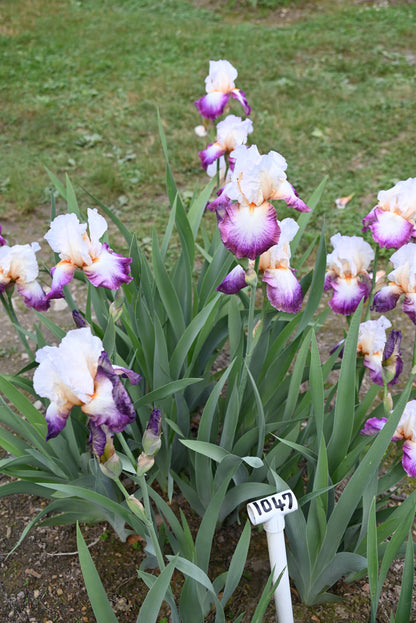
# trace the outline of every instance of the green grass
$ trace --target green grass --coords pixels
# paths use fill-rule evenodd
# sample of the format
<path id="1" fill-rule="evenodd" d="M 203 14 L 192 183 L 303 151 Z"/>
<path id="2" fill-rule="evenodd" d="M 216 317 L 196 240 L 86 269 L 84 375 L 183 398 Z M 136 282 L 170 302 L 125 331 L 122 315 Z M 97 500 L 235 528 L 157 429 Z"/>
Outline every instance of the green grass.
<path id="1" fill-rule="evenodd" d="M 103 201 L 118 207 L 128 224 L 137 230 L 139 238 L 148 237 L 151 225 L 163 230 L 168 209 L 164 186 L 164 167 L 157 127 L 156 111 L 159 107 L 171 155 L 171 164 L 181 189 L 188 191 L 206 182 L 196 153 L 205 146 L 192 130 L 201 121 L 192 101 L 203 95 L 209 59 L 227 58 L 239 71 L 237 86 L 244 90 L 253 109 L 254 131 L 250 138 L 264 154 L 272 149 L 282 152 L 288 162 L 288 178 L 305 199 L 325 175 L 330 175 L 327 188 L 313 224 L 318 232 L 325 217 L 328 233 L 359 234 L 362 218 L 375 204 L 378 191 L 416 174 L 414 131 L 416 124 L 416 100 L 414 96 L 416 49 L 414 38 L 416 3 L 394 2 L 394 6 L 373 6 L 374 2 L 320 0 L 313 10 L 306 1 L 287 2 L 238 2 L 217 3 L 212 12 L 180 0 L 82 0 L 3 0 L 0 9 L 0 96 L 2 103 L 0 185 L 0 219 L 14 218 L 23 213 L 34 213 L 47 199 L 48 178 L 45 166 L 61 177 L 67 171 L 76 186 L 83 186 Z M 334 198 L 355 193 L 352 201 L 344 211 L 335 210 Z M 233 102 L 232 113 L 241 114 L 238 105 Z M 266 5 L 277 5 L 277 12 Z"/>

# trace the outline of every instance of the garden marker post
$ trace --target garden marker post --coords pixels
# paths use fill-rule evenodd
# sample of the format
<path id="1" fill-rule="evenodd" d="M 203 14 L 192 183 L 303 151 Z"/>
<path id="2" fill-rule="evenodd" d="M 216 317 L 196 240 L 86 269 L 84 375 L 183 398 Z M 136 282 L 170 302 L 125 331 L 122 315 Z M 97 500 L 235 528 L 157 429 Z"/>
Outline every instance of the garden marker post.
<path id="1" fill-rule="evenodd" d="M 263 523 L 267 536 L 270 564 L 273 574 L 273 584 L 277 581 L 280 575 L 280 581 L 274 594 L 278 623 L 293 623 L 293 615 L 285 543 L 284 537 L 285 515 L 298 509 L 298 504 L 295 496 L 291 490 L 287 490 L 247 504 L 247 512 L 252 525 L 258 525 Z"/>

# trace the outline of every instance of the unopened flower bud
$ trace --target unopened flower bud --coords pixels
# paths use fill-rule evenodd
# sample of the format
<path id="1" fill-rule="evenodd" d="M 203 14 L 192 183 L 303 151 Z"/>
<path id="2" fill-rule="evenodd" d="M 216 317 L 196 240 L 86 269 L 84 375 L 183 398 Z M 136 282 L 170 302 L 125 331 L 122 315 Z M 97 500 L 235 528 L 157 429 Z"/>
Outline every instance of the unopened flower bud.
<path id="1" fill-rule="evenodd" d="M 114 452 L 111 457 L 104 462 L 100 461 L 99 466 L 104 475 L 114 480 L 118 479 L 122 471 L 122 467 L 120 459 L 116 452 Z"/>
<path id="2" fill-rule="evenodd" d="M 151 469 L 154 464 L 155 460 L 153 456 L 150 456 L 143 452 L 139 455 L 137 463 L 137 469 L 136 473 L 139 477 L 144 475 L 145 473 Z"/>
<path id="3" fill-rule="evenodd" d="M 383 401 L 385 412 L 388 413 L 392 412 L 393 408 L 393 400 L 390 392 L 387 392 L 385 396 L 384 397 Z"/>
<path id="4" fill-rule="evenodd" d="M 121 316 L 123 311 L 124 297 L 123 292 L 120 288 L 116 293 L 114 301 L 110 304 L 109 309 L 110 314 L 115 322 L 117 322 Z"/>
<path id="5" fill-rule="evenodd" d="M 72 316 L 74 321 L 77 328 L 83 328 L 88 326 L 88 324 L 85 319 L 84 317 L 78 309 L 74 309 L 72 312 Z"/>
<path id="6" fill-rule="evenodd" d="M 128 506 L 131 511 L 144 522 L 147 522 L 148 520 L 146 516 L 144 507 L 143 505 L 134 495 L 130 495 L 126 500 Z"/>
<path id="7" fill-rule="evenodd" d="M 161 415 L 159 409 L 155 409 L 153 410 L 142 439 L 143 450 L 145 454 L 149 456 L 153 456 L 157 453 L 161 446 Z"/>

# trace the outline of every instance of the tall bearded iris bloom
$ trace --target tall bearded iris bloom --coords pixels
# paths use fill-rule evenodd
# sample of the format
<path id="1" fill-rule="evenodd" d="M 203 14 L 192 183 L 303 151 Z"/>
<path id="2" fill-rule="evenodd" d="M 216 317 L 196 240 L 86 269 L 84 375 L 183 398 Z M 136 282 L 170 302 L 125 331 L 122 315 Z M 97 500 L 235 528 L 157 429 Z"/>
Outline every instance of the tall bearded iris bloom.
<path id="1" fill-rule="evenodd" d="M 325 290 L 332 289 L 334 294 L 328 304 L 334 312 L 349 315 L 355 311 L 362 299 L 367 300 L 371 290 L 371 280 L 367 270 L 375 255 L 370 245 L 361 238 L 356 236 L 343 236 L 339 233 L 331 237 L 331 243 L 335 250 L 327 256 L 327 271 L 325 279 Z"/>
<path id="2" fill-rule="evenodd" d="M 235 87 L 235 80 L 238 76 L 238 72 L 229 61 L 225 60 L 209 61 L 209 73 L 205 80 L 205 85 L 207 94 L 195 102 L 195 106 L 203 117 L 210 120 L 214 120 L 222 114 L 229 100 L 230 96 L 240 102 L 244 109 L 246 115 L 250 115 L 251 109 L 247 102 L 244 92 Z"/>
<path id="3" fill-rule="evenodd" d="M 405 294 L 402 308 L 414 324 L 416 324 L 416 243 L 408 243 L 400 248 L 391 256 L 390 260 L 394 266 L 394 270 L 388 274 L 389 284 L 375 294 L 372 308 L 379 312 L 385 312 L 393 309 L 396 305 L 401 295 Z"/>
<path id="4" fill-rule="evenodd" d="M 140 381 L 140 376 L 132 371 L 111 364 L 100 339 L 92 334 L 88 327 L 69 331 L 58 346 L 46 346 L 37 351 L 36 360 L 39 364 L 34 374 L 33 385 L 37 394 L 51 400 L 45 415 L 48 427 L 47 439 L 55 437 L 61 432 L 73 407 L 78 406 L 97 427 L 106 426 L 110 432 L 120 432 L 135 419 L 135 411 L 130 398 L 120 379 L 120 375 L 127 376 L 131 383 L 136 384 Z"/>
<path id="5" fill-rule="evenodd" d="M 251 120 L 247 119 L 243 120 L 235 115 L 228 115 L 224 120 L 218 123 L 216 130 L 216 138 L 215 142 L 210 144 L 205 150 L 199 152 L 199 158 L 204 169 L 207 170 L 208 166 L 225 154 L 231 152 L 239 146 L 246 144 L 247 140 L 248 134 L 252 132 L 253 128 Z"/>
<path id="6" fill-rule="evenodd" d="M 290 266 L 291 253 L 289 244 L 297 233 L 299 227 L 293 219 L 287 218 L 280 222 L 280 236 L 278 244 L 273 246 L 260 256 L 259 269 L 263 274 L 263 281 L 267 284 L 266 293 L 271 305 L 280 311 L 295 313 L 300 310 L 302 302 L 302 292 L 300 284 L 295 275 L 295 271 Z M 240 265 L 236 266 L 216 289 L 226 294 L 233 294 L 238 292 L 250 283 L 254 272 L 254 262 L 250 260 L 247 274 Z"/>
<path id="7" fill-rule="evenodd" d="M 278 244 L 273 246 L 267 251 L 260 256 L 259 268 L 263 273 L 263 280 L 267 285 L 266 291 L 268 299 L 273 306 L 280 311 L 295 313 L 300 310 L 302 303 L 302 292 L 300 284 L 295 275 L 295 271 L 290 266 L 290 261 L 291 253 L 289 244 L 293 239 L 299 228 L 298 224 L 290 217 L 279 222 L 281 231 Z"/>
<path id="8" fill-rule="evenodd" d="M 9 246 L 4 243 L 0 248 L 0 293 L 15 284 L 18 292 L 23 298 L 26 306 L 41 311 L 48 309 L 49 303 L 41 286 L 37 280 L 39 271 L 36 254 L 40 249 L 39 243 L 35 243 L 30 244 Z"/>
<path id="9" fill-rule="evenodd" d="M 398 182 L 395 186 L 388 190 L 383 190 L 378 193 L 378 203 L 368 215 L 363 220 L 363 231 L 371 230 L 374 239 L 381 247 L 397 249 L 409 242 L 412 237 L 416 237 L 416 230 L 415 226 L 416 216 L 416 178 L 410 178 L 405 181 Z"/>
<path id="10" fill-rule="evenodd" d="M 220 196 L 208 207 L 216 209 L 219 204 L 225 214 L 219 214 L 219 228 L 223 244 L 239 258 L 246 257 L 253 260 L 279 241 L 280 231 L 275 208 L 269 201 L 283 199 L 289 205 L 302 212 L 309 211 L 308 206 L 298 198 L 285 173 L 287 166 L 286 160 L 279 153 L 272 151 L 262 156 L 255 145 L 248 148 L 241 146 L 234 150 L 230 156 L 235 160 L 230 182 L 226 184 Z"/>
<path id="11" fill-rule="evenodd" d="M 386 329 L 392 326 L 390 321 L 383 316 L 375 320 L 370 320 L 360 324 L 357 347 L 357 353 L 364 357 L 364 364 L 369 370 L 370 379 L 376 384 L 383 386 L 385 381 L 388 386 L 396 383 L 403 368 L 400 350 L 401 336 L 401 332 L 392 330 L 387 339 Z M 340 354 L 342 357 L 342 350 Z"/>
<path id="12" fill-rule="evenodd" d="M 48 298 L 59 298 L 63 296 L 63 286 L 69 283 L 72 279 L 76 268 L 80 268 L 94 286 L 102 286 L 116 291 L 122 284 L 131 282 L 130 269 L 131 258 L 127 258 L 111 250 L 106 243 L 101 243 L 100 239 L 107 230 L 107 224 L 105 220 L 96 209 L 88 209 L 88 220 L 89 236 L 86 232 L 88 224 L 79 222 L 77 216 L 73 213 L 58 216 L 54 219 L 48 232 L 45 237 L 54 252 L 58 253 L 61 260 L 52 270 L 52 283 Z"/>
<path id="13" fill-rule="evenodd" d="M 391 441 L 397 441 L 404 440 L 402 464 L 404 469 L 409 476 L 416 477 L 416 400 L 412 400 L 407 403 Z M 376 434 L 382 429 L 387 421 L 387 418 L 370 418 L 365 424 L 363 428 L 360 433 L 368 436 Z"/>

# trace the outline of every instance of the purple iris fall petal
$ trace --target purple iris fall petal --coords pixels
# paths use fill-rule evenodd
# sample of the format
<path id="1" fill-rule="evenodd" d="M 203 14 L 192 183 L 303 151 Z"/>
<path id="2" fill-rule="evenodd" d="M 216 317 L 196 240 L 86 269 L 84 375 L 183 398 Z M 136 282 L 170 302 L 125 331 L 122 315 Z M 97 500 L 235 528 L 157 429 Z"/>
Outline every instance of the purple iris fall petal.
<path id="1" fill-rule="evenodd" d="M 297 313 L 301 308 L 303 299 L 301 287 L 295 275 L 294 268 L 279 267 L 278 268 L 266 269 L 263 275 L 263 281 L 267 284 L 266 293 L 271 305 L 280 311 L 291 313 Z"/>
<path id="2" fill-rule="evenodd" d="M 389 286 L 384 286 L 380 291 L 375 294 L 371 308 L 371 309 L 381 313 L 383 313 L 394 309 L 401 294 L 401 289 Z"/>
<path id="3" fill-rule="evenodd" d="M 90 434 L 89 441 L 92 446 L 94 454 L 99 457 L 104 453 L 105 446 L 107 441 L 106 435 L 103 429 L 90 420 L 89 422 Z"/>
<path id="4" fill-rule="evenodd" d="M 223 113 L 229 99 L 229 94 L 218 91 L 214 91 L 207 94 L 194 102 L 197 109 L 201 115 L 203 117 L 210 120 L 214 120 Z"/>
<path id="5" fill-rule="evenodd" d="M 246 279 L 246 275 L 244 270 L 239 264 L 230 272 L 222 282 L 216 289 L 221 292 L 227 294 L 236 294 L 242 289 L 247 286 Z"/>
<path id="6" fill-rule="evenodd" d="M 251 108 L 248 103 L 247 100 L 245 93 L 239 89 L 236 88 L 232 90 L 230 94 L 232 98 L 238 101 L 243 107 L 246 115 L 250 115 L 251 111 Z"/>
<path id="7" fill-rule="evenodd" d="M 102 351 L 98 361 L 97 372 L 95 378 L 95 383 L 97 388 L 104 388 L 110 381 L 113 404 L 111 406 L 107 400 L 105 403 L 106 408 L 105 412 L 100 413 L 95 405 L 93 411 L 88 406 L 83 409 L 91 418 L 98 425 L 106 424 L 111 431 L 115 432 L 119 432 L 123 431 L 125 427 L 135 419 L 136 415 L 132 402 L 118 375 L 114 370 L 106 352 Z"/>
<path id="8" fill-rule="evenodd" d="M 404 469 L 409 476 L 416 477 L 416 443 L 410 440 L 411 441 L 406 441 L 403 445 L 403 451 L 402 464 Z"/>
<path id="9" fill-rule="evenodd" d="M 416 293 L 406 293 L 403 300 L 402 309 L 405 314 L 409 317 L 412 322 L 416 325 Z"/>
<path id="10" fill-rule="evenodd" d="M 373 417 L 375 418 L 370 418 L 365 422 L 364 427 L 360 432 L 364 435 L 369 436 L 376 434 L 383 428 L 387 421 L 387 418 L 383 417 L 384 418 L 377 418 Z"/>
<path id="11" fill-rule="evenodd" d="M 261 205 L 253 207 L 241 206 L 237 203 L 231 205 L 227 207 L 223 218 L 218 224 L 220 232 L 221 238 L 225 246 L 239 258 L 246 257 L 253 260 L 279 241 L 280 231 L 274 207 L 270 204 L 266 202 Z"/>
<path id="12" fill-rule="evenodd" d="M 385 211 L 377 207 L 372 210 L 368 216 L 363 219 L 364 226 L 363 231 L 370 229 L 373 236 L 374 241 L 378 243 L 380 247 L 387 248 L 399 248 L 410 241 L 414 228 L 413 224 L 400 215 L 393 212 Z"/>
<path id="13" fill-rule="evenodd" d="M 209 164 L 211 164 L 216 160 L 222 156 L 226 151 L 217 141 L 213 143 L 209 144 L 207 148 L 203 150 L 198 153 L 201 163 L 202 167 L 206 170 Z"/>
<path id="14" fill-rule="evenodd" d="M 332 279 L 330 283 L 333 290 L 333 295 L 329 303 L 330 308 L 335 312 L 345 315 L 349 315 L 354 313 L 362 299 L 367 300 L 371 290 L 371 280 L 365 276 L 361 276 L 361 278 L 342 278 Z"/>

